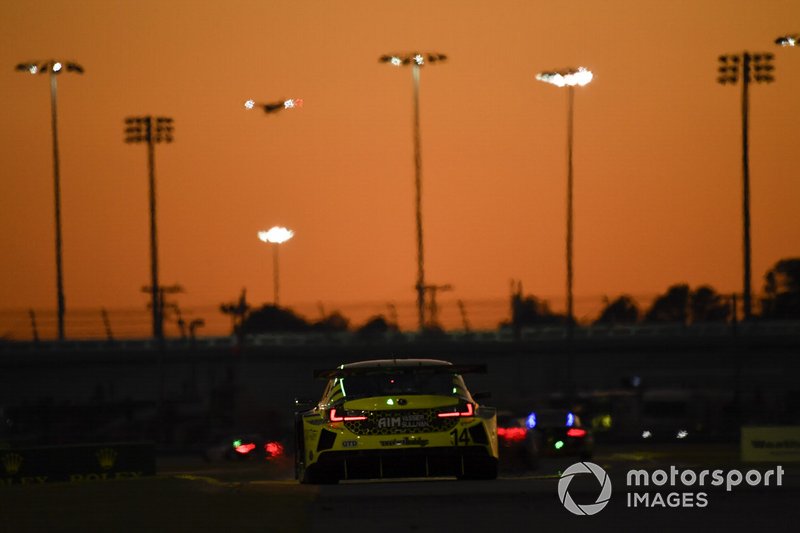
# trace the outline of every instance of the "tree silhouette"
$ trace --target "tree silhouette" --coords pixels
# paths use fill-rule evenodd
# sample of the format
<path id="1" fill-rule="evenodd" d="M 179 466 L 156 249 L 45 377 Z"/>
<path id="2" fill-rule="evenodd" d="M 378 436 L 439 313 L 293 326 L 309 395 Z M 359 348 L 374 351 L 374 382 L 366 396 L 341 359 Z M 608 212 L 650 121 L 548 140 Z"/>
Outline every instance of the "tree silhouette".
<path id="1" fill-rule="evenodd" d="M 800 319 L 800 258 L 786 258 L 778 261 L 765 275 L 765 296 L 762 301 L 762 317 L 769 319 Z"/>
<path id="2" fill-rule="evenodd" d="M 348 331 L 349 326 L 349 319 L 348 319 L 338 311 L 334 311 L 327 315 L 322 319 L 312 325 L 311 330 L 328 333 Z"/>
<path id="3" fill-rule="evenodd" d="M 311 329 L 311 325 L 302 317 L 296 314 L 292 310 L 285 308 L 277 307 L 273 305 L 265 305 L 261 308 L 252 312 L 246 317 L 241 326 L 242 334 L 272 333 L 287 332 L 307 332 Z"/>
<path id="4" fill-rule="evenodd" d="M 627 295 L 622 295 L 612 301 L 606 300 L 606 305 L 597 319 L 594 324 L 600 324 L 635 323 L 639 320 L 640 311 L 636 303 L 633 298 Z"/>
<path id="5" fill-rule="evenodd" d="M 230 315 L 232 320 L 232 335 L 241 335 L 242 325 L 250 309 L 250 307 L 246 300 L 246 289 L 243 288 L 238 301 L 220 305 L 220 311 L 224 314 Z"/>
<path id="6" fill-rule="evenodd" d="M 710 286 L 704 285 L 692 291 L 688 284 L 677 284 L 668 288 L 666 293 L 657 297 L 644 317 L 644 321 L 650 323 L 661 323 L 666 322 L 687 324 L 720 321 L 727 321 L 731 314 L 731 308 L 726 298 L 720 295 Z"/>
<path id="7" fill-rule="evenodd" d="M 690 290 L 688 284 L 677 284 L 668 288 L 666 293 L 657 297 L 644 317 L 644 322 L 676 322 L 685 324 L 688 323 L 689 315 L 688 311 L 689 307 Z"/>
<path id="8" fill-rule="evenodd" d="M 556 314 L 551 311 L 547 302 L 538 298 L 533 295 L 524 296 L 521 282 L 512 282 L 511 307 L 511 322 L 501 322 L 500 327 L 511 327 L 516 331 L 523 327 L 529 326 L 544 325 L 563 324 L 567 321 L 565 316 Z"/>
<path id="9" fill-rule="evenodd" d="M 399 331 L 399 329 L 397 325 L 388 321 L 383 315 L 377 315 L 368 319 L 366 323 L 359 327 L 356 331 L 358 338 L 365 341 L 373 341 L 382 339 L 389 333 L 395 333 Z"/>
<path id="10" fill-rule="evenodd" d="M 696 289 L 691 293 L 690 300 L 690 304 L 691 322 L 694 323 L 727 321 L 731 315 L 731 307 L 726 298 L 720 295 L 711 286 L 705 285 Z"/>

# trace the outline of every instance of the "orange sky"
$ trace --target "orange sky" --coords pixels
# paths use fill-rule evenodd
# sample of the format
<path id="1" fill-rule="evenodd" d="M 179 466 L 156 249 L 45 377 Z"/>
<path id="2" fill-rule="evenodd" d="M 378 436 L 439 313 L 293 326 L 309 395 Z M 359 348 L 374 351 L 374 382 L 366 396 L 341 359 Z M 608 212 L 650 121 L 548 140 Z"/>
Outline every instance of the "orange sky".
<path id="1" fill-rule="evenodd" d="M 418 49 L 446 53 L 450 61 L 422 70 L 421 99 L 424 219 L 427 281 L 456 287 L 442 302 L 506 299 L 511 277 L 562 311 L 565 286 L 566 92 L 534 80 L 536 71 L 582 65 L 595 71 L 594 83 L 575 92 L 575 289 L 577 312 L 608 294 L 654 295 L 675 282 L 710 283 L 722 292 L 741 291 L 741 237 L 740 88 L 716 84 L 717 55 L 745 50 L 775 52 L 776 84 L 752 86 L 751 142 L 753 288 L 760 291 L 764 272 L 780 258 L 800 255 L 800 183 L 796 169 L 800 160 L 800 49 L 780 49 L 772 43 L 778 35 L 800 31 L 800 4 L 796 0 L 576 1 L 292 1 L 10 0 L 0 3 L 0 163 L 0 310 L 55 309 L 55 274 L 49 88 L 46 77 L 14 72 L 17 62 L 53 58 L 77 60 L 87 72 L 58 78 L 66 312 L 104 307 L 142 309 L 148 300 L 139 287 L 149 283 L 146 147 L 123 143 L 123 117 L 142 113 L 174 117 L 176 143 L 156 147 L 161 282 L 184 285 L 181 305 L 212 307 L 235 298 L 243 286 L 258 305 L 272 299 L 271 254 L 255 233 L 278 223 L 294 229 L 297 236 L 281 249 L 281 302 L 291 306 L 413 301 L 416 266 L 414 242 L 411 72 L 377 63 L 383 53 Z M 303 97 L 304 109 L 270 116 L 241 107 L 246 98 L 269 101 Z"/>

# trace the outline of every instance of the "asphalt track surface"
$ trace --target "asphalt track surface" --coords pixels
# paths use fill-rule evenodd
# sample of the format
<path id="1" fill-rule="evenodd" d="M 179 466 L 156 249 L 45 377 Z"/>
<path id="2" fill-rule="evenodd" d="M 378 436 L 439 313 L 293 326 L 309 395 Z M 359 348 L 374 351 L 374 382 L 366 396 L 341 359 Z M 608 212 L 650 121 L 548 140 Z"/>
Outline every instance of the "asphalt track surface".
<path id="1" fill-rule="evenodd" d="M 507 467 L 495 481 L 458 481 L 450 479 L 378 481 L 351 481 L 329 486 L 304 486 L 291 479 L 291 461 L 206 464 L 194 459 L 162 459 L 157 477 L 116 481 L 0 487 L 0 531 L 149 531 L 384 532 L 637 531 L 800 531 L 800 465 L 784 465 L 783 486 L 758 487 L 740 486 L 727 493 L 724 487 L 651 488 L 648 497 L 655 502 L 658 494 L 666 500 L 670 492 L 692 493 L 705 492 L 706 507 L 629 507 L 626 474 L 629 469 L 707 468 L 767 470 L 775 465 L 743 465 L 738 462 L 735 447 L 714 445 L 657 447 L 619 447 L 600 449 L 592 461 L 607 470 L 613 489 L 608 505 L 594 516 L 576 516 L 567 511 L 558 498 L 559 474 L 573 463 L 573 459 L 544 460 L 539 470 L 532 473 Z M 571 496 L 578 505 L 594 503 L 601 490 L 593 476 L 576 476 L 568 488 Z"/>

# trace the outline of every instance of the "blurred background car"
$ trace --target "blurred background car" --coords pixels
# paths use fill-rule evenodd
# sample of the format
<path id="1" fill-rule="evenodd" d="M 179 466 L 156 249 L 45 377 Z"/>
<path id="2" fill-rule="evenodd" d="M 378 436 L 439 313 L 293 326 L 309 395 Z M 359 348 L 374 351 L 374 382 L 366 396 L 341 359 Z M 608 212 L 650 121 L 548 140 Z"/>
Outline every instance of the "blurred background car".
<path id="1" fill-rule="evenodd" d="M 282 442 L 266 440 L 259 434 L 246 434 L 237 434 L 221 439 L 215 443 L 204 448 L 203 457 L 209 462 L 243 460 L 268 460 L 281 457 L 286 453 Z"/>
<path id="2" fill-rule="evenodd" d="M 547 456 L 554 456 L 559 457 L 574 456 L 586 461 L 592 457 L 594 449 L 594 438 L 590 428 L 584 427 L 578 415 L 570 411 L 559 409 L 537 409 L 529 413 L 525 419 L 525 425 L 532 433 L 540 457 Z"/>

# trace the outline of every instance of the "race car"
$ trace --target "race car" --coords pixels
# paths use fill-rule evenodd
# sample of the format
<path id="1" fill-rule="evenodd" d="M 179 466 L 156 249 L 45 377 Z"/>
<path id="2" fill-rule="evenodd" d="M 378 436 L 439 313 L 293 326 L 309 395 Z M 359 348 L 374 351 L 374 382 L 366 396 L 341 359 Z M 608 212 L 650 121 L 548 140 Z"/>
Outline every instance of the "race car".
<path id="1" fill-rule="evenodd" d="M 328 379 L 322 397 L 316 405 L 296 414 L 296 477 L 302 483 L 336 483 L 341 480 L 358 479 L 455 476 L 460 479 L 493 479 L 497 477 L 498 446 L 495 409 L 478 404 L 466 387 L 461 375 L 470 372 L 486 372 L 485 365 L 455 365 L 445 361 L 429 359 L 386 359 L 348 363 L 331 370 L 315 371 L 315 377 Z"/>
<path id="2" fill-rule="evenodd" d="M 592 457 L 594 449 L 594 437 L 590 430 L 582 425 L 579 416 L 575 413 L 559 409 L 540 409 L 529 413 L 525 419 L 525 425 L 534 437 L 539 457 L 546 456 L 556 457 L 569 456 L 577 456 L 582 460 L 586 460 Z"/>

